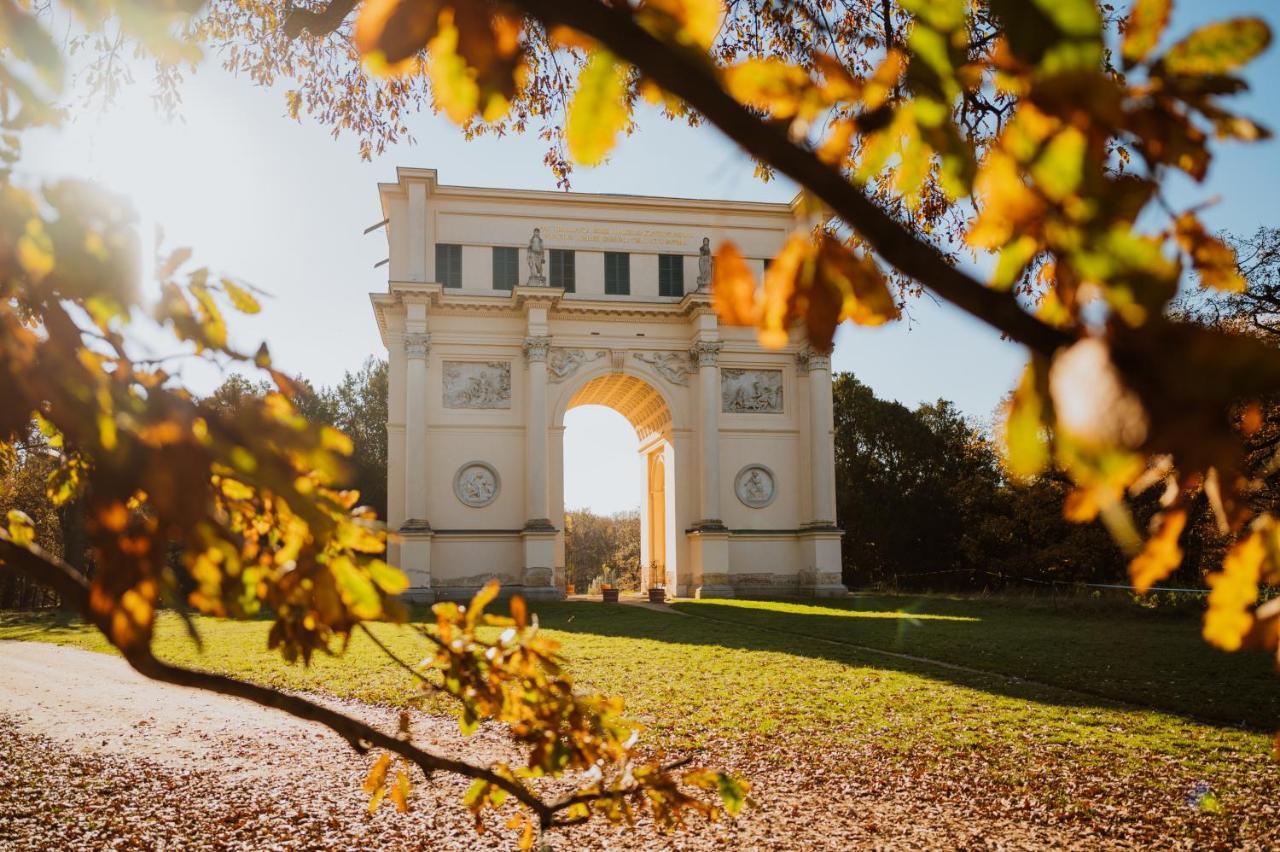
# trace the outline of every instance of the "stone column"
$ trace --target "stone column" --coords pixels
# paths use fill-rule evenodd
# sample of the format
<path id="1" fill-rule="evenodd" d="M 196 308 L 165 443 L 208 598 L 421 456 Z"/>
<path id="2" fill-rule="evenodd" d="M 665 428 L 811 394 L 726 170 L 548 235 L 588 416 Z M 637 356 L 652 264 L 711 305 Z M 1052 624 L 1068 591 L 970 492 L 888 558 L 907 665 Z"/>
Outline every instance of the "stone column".
<path id="1" fill-rule="evenodd" d="M 819 597 L 839 596 L 848 593 L 842 582 L 841 541 L 843 532 L 836 527 L 834 432 L 832 382 L 830 356 L 811 351 L 800 352 L 797 357 L 800 372 L 808 374 L 809 423 L 808 436 L 811 492 L 811 520 L 803 525 L 800 534 L 807 563 L 800 576 L 800 589 Z"/>
<path id="2" fill-rule="evenodd" d="M 427 469 L 426 457 L 427 437 L 426 420 L 427 386 L 427 363 L 430 335 L 424 331 L 411 331 L 404 335 L 406 360 L 405 377 L 405 520 L 398 532 L 401 566 L 411 582 L 406 597 L 416 601 L 429 601 L 435 599 L 431 588 L 430 561 L 432 532 L 427 517 Z M 425 315 L 421 323 L 416 323 L 425 327 Z"/>
<path id="3" fill-rule="evenodd" d="M 811 352 L 808 355 L 809 440 L 811 451 L 811 486 L 812 526 L 834 526 L 835 518 L 834 452 L 832 379 L 831 375 L 830 356 Z"/>
<path id="4" fill-rule="evenodd" d="M 699 391 L 698 419 L 700 460 L 700 515 L 699 528 L 725 528 L 721 519 L 720 500 L 719 441 L 719 416 L 721 401 L 718 354 L 723 344 L 713 341 L 698 341 L 690 351 L 698 369 Z"/>
<path id="5" fill-rule="evenodd" d="M 526 394 L 526 504 L 527 526 L 550 527 L 547 499 L 547 463 L 548 459 L 547 410 L 547 357 L 550 344 L 550 336 L 540 335 L 526 338 L 523 347 L 528 369 Z"/>
<path id="6" fill-rule="evenodd" d="M 697 366 L 699 376 L 698 397 L 698 439 L 700 463 L 700 520 L 689 530 L 691 571 L 695 596 L 700 597 L 734 597 L 734 591 L 730 579 L 729 544 L 730 535 L 721 518 L 720 495 L 719 420 L 721 394 L 718 355 L 722 345 L 719 341 L 700 340 L 691 348 L 691 355 Z"/>
<path id="7" fill-rule="evenodd" d="M 527 520 L 522 535 L 524 546 L 523 594 L 528 598 L 540 599 L 560 597 L 559 592 L 554 583 L 555 546 L 557 531 L 549 520 L 547 471 L 548 455 L 547 378 L 547 357 L 550 344 L 550 336 L 534 333 L 525 339 L 523 348 L 527 363 L 526 404 L 526 457 L 525 461 L 526 509 Z"/>

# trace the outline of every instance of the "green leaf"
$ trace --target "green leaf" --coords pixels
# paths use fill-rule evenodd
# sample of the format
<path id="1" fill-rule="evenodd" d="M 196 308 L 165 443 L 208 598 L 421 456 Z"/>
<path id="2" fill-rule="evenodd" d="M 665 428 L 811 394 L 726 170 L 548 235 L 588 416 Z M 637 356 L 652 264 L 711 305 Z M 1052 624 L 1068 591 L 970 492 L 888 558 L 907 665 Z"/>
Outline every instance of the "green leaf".
<path id="1" fill-rule="evenodd" d="M 490 782 L 483 779 L 476 779 L 472 784 L 464 795 L 463 802 L 472 812 L 477 812 L 483 807 Z"/>
<path id="2" fill-rule="evenodd" d="M 565 128 L 565 136 L 570 154 L 575 161 L 583 165 L 592 166 L 599 164 L 614 146 L 618 133 L 625 128 L 628 120 L 628 109 L 626 95 L 626 69 L 607 51 L 596 51 L 580 72 L 577 92 L 569 106 Z"/>
<path id="3" fill-rule="evenodd" d="M 1122 45 L 1122 54 L 1126 67 L 1132 67 L 1145 59 L 1155 47 L 1168 22 L 1172 6 L 1172 0 L 1136 0 L 1124 27 L 1124 37 Z"/>
<path id="4" fill-rule="evenodd" d="M 1259 17 L 1246 17 L 1213 23 L 1200 28 L 1173 46 L 1160 61 L 1165 70 L 1174 74 L 1197 75 L 1222 74 L 1246 64 L 1269 45 L 1271 38 L 1270 27 Z"/>
<path id="5" fill-rule="evenodd" d="M 1083 133 L 1074 127 L 1066 127 L 1052 138 L 1031 168 L 1031 172 L 1041 190 L 1052 200 L 1061 201 L 1077 189 L 1083 177 L 1086 148 L 1086 140 Z"/>
<path id="6" fill-rule="evenodd" d="M 718 790 L 726 811 L 731 817 L 735 817 L 739 814 L 746 802 L 749 785 L 746 781 L 726 773 L 719 773 L 717 778 L 718 784 Z"/>

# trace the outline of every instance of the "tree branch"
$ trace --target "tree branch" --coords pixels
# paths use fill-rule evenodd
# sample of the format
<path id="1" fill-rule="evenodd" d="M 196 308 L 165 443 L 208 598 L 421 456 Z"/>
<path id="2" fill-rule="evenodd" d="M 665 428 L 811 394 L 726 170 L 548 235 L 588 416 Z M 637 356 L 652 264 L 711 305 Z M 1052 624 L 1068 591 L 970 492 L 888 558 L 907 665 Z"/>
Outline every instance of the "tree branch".
<path id="1" fill-rule="evenodd" d="M 358 4 L 360 0 L 332 0 L 324 10 L 315 11 L 299 7 L 291 3 L 283 24 L 284 34 L 291 39 L 296 38 L 305 30 L 316 38 L 328 35 L 337 29 Z"/>
<path id="2" fill-rule="evenodd" d="M 852 185 L 840 172 L 789 140 L 782 129 L 761 121 L 722 89 L 705 54 L 676 48 L 657 39 L 632 19 L 628 3 L 613 9 L 596 0 L 510 0 L 546 25 L 565 25 L 588 35 L 634 66 L 666 90 L 680 97 L 752 156 L 776 168 L 821 199 L 887 262 L 947 301 L 1035 351 L 1048 356 L 1073 341 L 1073 337 L 1025 312 L 1010 294 L 993 290 L 950 264 L 937 249 L 915 237 Z"/>
<path id="3" fill-rule="evenodd" d="M 488 782 L 506 791 L 536 814 L 544 829 L 551 826 L 554 813 L 563 808 L 546 804 L 526 786 L 488 769 L 427 752 L 400 738 L 391 736 L 360 721 L 303 698 L 217 674 L 201 672 L 171 665 L 155 658 L 148 645 L 121 651 L 130 665 L 140 673 L 154 680 L 240 698 L 324 725 L 343 737 L 359 752 L 364 753 L 371 747 L 378 747 L 399 755 L 419 766 L 428 777 L 437 770 Z M 0 564 L 56 590 L 66 605 L 74 607 L 110 639 L 109 625 L 103 623 L 90 608 L 90 587 L 88 581 L 67 563 L 35 546 L 23 547 L 14 543 L 6 531 L 0 529 Z"/>

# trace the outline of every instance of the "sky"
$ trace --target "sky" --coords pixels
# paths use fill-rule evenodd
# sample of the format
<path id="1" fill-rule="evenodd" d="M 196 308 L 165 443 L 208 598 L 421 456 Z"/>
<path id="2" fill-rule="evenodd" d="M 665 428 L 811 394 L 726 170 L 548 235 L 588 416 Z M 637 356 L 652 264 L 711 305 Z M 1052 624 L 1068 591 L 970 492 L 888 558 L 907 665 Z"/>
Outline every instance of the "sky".
<path id="1" fill-rule="evenodd" d="M 139 215 L 146 247 L 158 225 L 168 247 L 190 246 L 198 262 L 249 282 L 271 294 L 259 316 L 235 320 L 232 339 L 251 351 L 265 338 L 278 365 L 319 385 L 334 383 L 369 356 L 384 356 L 367 294 L 386 289 L 386 267 L 373 268 L 387 253 L 384 232 L 361 233 L 381 218 L 376 182 L 393 181 L 396 167 L 434 167 L 445 184 L 555 190 L 554 179 L 542 161 L 546 145 L 534 135 L 468 140 L 446 118 L 425 112 L 406 121 L 417 142 L 396 145 L 369 163 L 358 159 L 357 140 L 306 120 L 287 119 L 283 86 L 267 90 L 222 71 L 215 59 L 207 59 L 182 87 L 183 105 L 175 121 L 159 116 L 151 105 L 148 68 L 142 67 L 110 111 L 77 109 L 62 130 L 29 135 L 19 174 L 30 180 L 70 176 L 91 179 L 131 199 Z M 910 306 L 911 320 L 876 329 L 840 328 L 832 368 L 854 373 L 880 396 L 910 405 L 946 398 L 977 420 L 987 421 L 1022 369 L 1024 352 L 960 312 L 924 297 Z M 574 172 L 574 191 L 788 202 L 797 188 L 783 179 L 761 184 L 751 161 L 713 128 L 686 128 L 647 113 L 636 133 L 623 139 L 605 165 Z M 642 475 L 634 433 L 625 419 L 609 409 L 586 405 L 566 416 L 565 506 L 609 513 L 639 506 Z M 1225 196 L 1203 216 L 1211 227 L 1249 233 L 1261 224 L 1280 224 L 1280 142 L 1221 146 L 1205 185 L 1173 180 L 1168 195 L 1177 206 Z M 1256 91 L 1232 100 L 1234 108 L 1280 131 L 1280 49 L 1275 45 L 1244 72 Z M 1280 10 L 1274 0 L 1180 0 L 1166 38 L 1177 38 L 1203 23 L 1240 14 L 1261 14 L 1280 32 Z M 188 367 L 181 377 L 197 392 L 210 391 L 222 378 L 215 370 Z"/>

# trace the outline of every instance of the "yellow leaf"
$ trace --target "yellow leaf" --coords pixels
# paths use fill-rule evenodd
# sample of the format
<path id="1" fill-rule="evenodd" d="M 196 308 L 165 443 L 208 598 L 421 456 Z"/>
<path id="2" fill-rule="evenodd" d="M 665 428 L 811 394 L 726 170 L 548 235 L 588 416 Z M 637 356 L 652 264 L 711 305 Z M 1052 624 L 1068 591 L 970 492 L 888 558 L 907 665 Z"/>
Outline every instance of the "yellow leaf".
<path id="1" fill-rule="evenodd" d="M 35 540 L 35 529 L 31 518 L 23 511 L 16 509 L 11 509 L 7 514 L 9 537 L 15 545 L 25 548 L 31 545 Z"/>
<path id="2" fill-rule="evenodd" d="M 757 334 L 760 344 L 768 348 L 778 348 L 786 344 L 789 338 L 789 329 L 794 318 L 791 311 L 795 291 L 813 250 L 812 241 L 805 235 L 797 233 L 792 235 L 765 272 L 763 286 L 763 299 L 759 311 Z"/>
<path id="3" fill-rule="evenodd" d="M 721 322 L 730 325 L 754 325 L 758 317 L 758 306 L 756 302 L 756 279 L 734 243 L 726 242 L 721 244 L 717 252 L 713 270 L 712 300 L 715 311 Z"/>
<path id="4" fill-rule="evenodd" d="M 239 312 L 246 314 L 257 314 L 261 310 L 259 302 L 248 290 L 229 279 L 223 278 L 221 284 L 232 304 Z"/>
<path id="5" fill-rule="evenodd" d="M 1028 365 L 1017 388 L 1014 392 L 1007 414 L 1004 433 L 1007 462 L 1011 474 L 1017 478 L 1039 475 L 1049 464 L 1049 449 L 1044 421 L 1045 411 L 1045 385 L 1043 373 L 1034 361 Z"/>
<path id="6" fill-rule="evenodd" d="M 1122 54 L 1126 64 L 1130 67 L 1144 60 L 1156 45 L 1168 22 L 1172 6 L 1172 0 L 1135 0 L 1129 16 L 1124 25 L 1124 37 L 1122 47 Z"/>
<path id="7" fill-rule="evenodd" d="M 16 257 L 18 264 L 34 282 L 38 283 L 54 270 L 55 262 L 52 242 L 41 221 L 34 218 L 28 221 L 24 233 L 18 238 L 16 248 Z"/>
<path id="8" fill-rule="evenodd" d="M 828 164 L 840 164 L 850 149 L 850 143 L 856 128 L 855 122 L 851 120 L 836 121 L 827 137 L 816 151 L 819 159 Z"/>
<path id="9" fill-rule="evenodd" d="M 429 64 L 428 70 L 435 101 L 455 123 L 463 124 L 477 112 L 480 94 L 475 72 L 458 52 L 459 30 L 454 24 L 452 8 L 445 8 L 440 12 L 438 33 L 428 42 Z"/>
<path id="10" fill-rule="evenodd" d="M 984 160 L 975 179 L 974 191 L 981 205 L 978 218 L 966 237 L 967 243 L 978 248 L 997 248 L 1009 242 L 1011 238 L 1040 217 L 1044 209 L 1044 202 L 1026 185 L 1015 161 L 1008 154 L 994 149 Z"/>
<path id="11" fill-rule="evenodd" d="M 1268 46 L 1271 39 L 1271 32 L 1265 21 L 1257 17 L 1245 17 L 1212 23 L 1197 30 L 1176 44 L 1159 60 L 1165 71 L 1182 75 L 1206 75 L 1225 74 L 1248 62 Z"/>
<path id="12" fill-rule="evenodd" d="M 1202 285 L 1230 292 L 1243 292 L 1248 284 L 1239 271 L 1236 254 L 1233 248 L 1220 239 L 1209 234 L 1194 213 L 1187 212 L 1179 216 L 1175 223 L 1175 233 L 1179 244 L 1190 256 L 1194 267 L 1199 274 L 1199 280 Z"/>
<path id="13" fill-rule="evenodd" d="M 1171 509 L 1162 514 L 1157 533 L 1150 537 L 1142 550 L 1130 563 L 1129 570 L 1132 583 L 1139 594 L 1145 594 L 1153 584 L 1167 577 L 1181 564 L 1183 552 L 1177 543 L 1186 522 L 1186 511 L 1182 509 Z"/>
<path id="14" fill-rule="evenodd" d="M 387 752 L 383 752 L 374 763 L 366 777 L 363 784 L 363 789 L 366 794 L 372 795 L 380 788 L 384 786 L 388 770 L 391 764 L 391 755 Z"/>
<path id="15" fill-rule="evenodd" d="M 1210 643 L 1226 651 L 1238 650 L 1254 622 L 1254 617 L 1248 608 L 1256 601 L 1266 550 L 1262 534 L 1255 529 L 1245 538 L 1235 544 L 1224 559 L 1221 571 L 1205 578 L 1211 589 L 1203 629 L 1203 636 Z"/>
<path id="16" fill-rule="evenodd" d="M 398 812 L 405 813 L 408 811 L 408 798 L 410 791 L 410 784 L 408 776 L 402 769 L 398 769 L 396 775 L 396 783 L 391 789 L 390 794 Z"/>
<path id="17" fill-rule="evenodd" d="M 588 166 L 599 165 L 614 146 L 618 133 L 625 129 L 630 114 L 626 98 L 626 68 L 606 51 L 596 51 L 580 72 L 577 91 L 569 106 L 566 120 L 565 135 L 570 155 L 578 163 Z"/>
<path id="18" fill-rule="evenodd" d="M 770 57 L 749 59 L 724 69 L 725 87 L 729 94 L 743 104 L 768 113 L 777 118 L 787 119 L 800 114 L 808 118 L 822 104 L 813 102 L 812 96 L 818 93 L 805 70 L 782 59 Z"/>
<path id="19" fill-rule="evenodd" d="M 648 0 L 644 5 L 645 9 L 656 10 L 677 23 L 679 28 L 675 34 L 677 40 L 692 44 L 704 49 L 709 48 L 717 35 L 724 12 L 722 0 Z"/>

